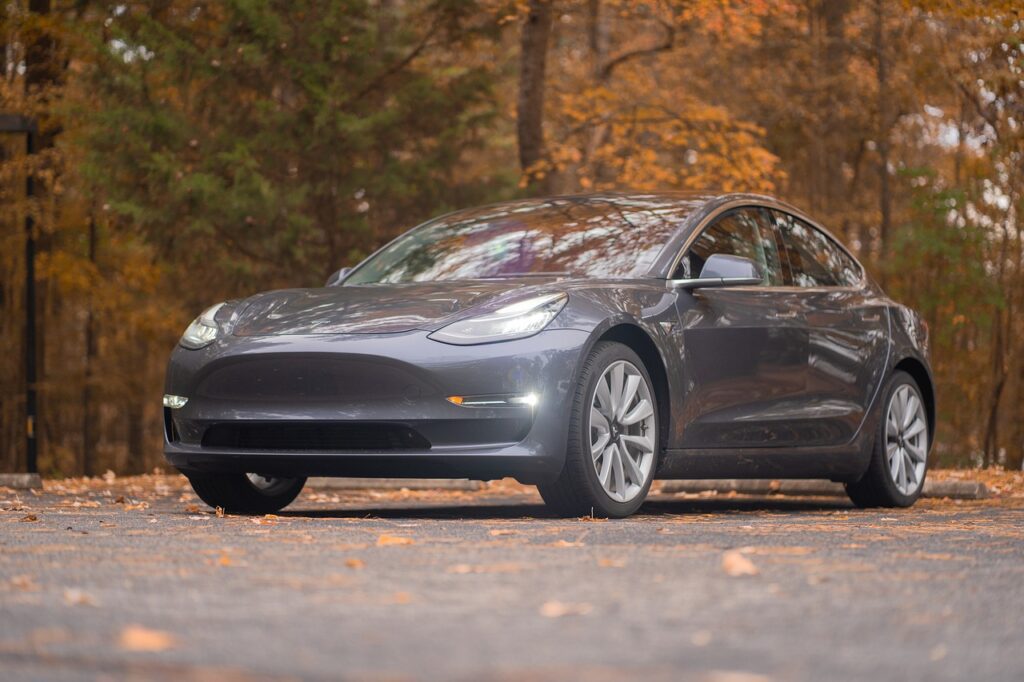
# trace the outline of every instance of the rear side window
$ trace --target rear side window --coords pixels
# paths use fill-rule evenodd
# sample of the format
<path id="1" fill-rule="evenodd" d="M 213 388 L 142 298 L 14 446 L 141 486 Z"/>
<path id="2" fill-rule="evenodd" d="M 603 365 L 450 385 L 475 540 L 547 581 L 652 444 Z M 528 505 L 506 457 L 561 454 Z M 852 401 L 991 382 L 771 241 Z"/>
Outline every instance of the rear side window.
<path id="1" fill-rule="evenodd" d="M 678 279 L 698 278 L 707 259 L 714 254 L 732 255 L 748 258 L 758 264 L 764 273 L 763 285 L 778 286 L 783 284 L 783 277 L 777 245 L 767 215 L 760 208 L 744 208 L 727 212 L 704 230 L 689 248 L 672 277 Z"/>
<path id="2" fill-rule="evenodd" d="M 854 260 L 839 246 L 824 233 L 796 217 L 777 211 L 773 211 L 782 236 L 782 245 L 788 261 L 794 285 L 804 287 L 855 286 L 861 282 L 861 270 Z"/>

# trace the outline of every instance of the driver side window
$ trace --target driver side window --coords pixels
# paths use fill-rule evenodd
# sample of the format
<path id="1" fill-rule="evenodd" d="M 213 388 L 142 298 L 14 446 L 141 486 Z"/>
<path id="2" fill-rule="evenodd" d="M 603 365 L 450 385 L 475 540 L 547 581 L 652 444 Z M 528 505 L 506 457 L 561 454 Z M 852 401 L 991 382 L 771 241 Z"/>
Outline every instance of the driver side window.
<path id="1" fill-rule="evenodd" d="M 751 260 L 758 264 L 764 274 L 763 286 L 782 286 L 783 276 L 776 242 L 770 222 L 761 208 L 745 208 L 730 211 L 718 218 L 702 232 L 689 248 L 673 275 L 674 279 L 698 278 L 705 263 L 712 254 L 740 256 Z"/>

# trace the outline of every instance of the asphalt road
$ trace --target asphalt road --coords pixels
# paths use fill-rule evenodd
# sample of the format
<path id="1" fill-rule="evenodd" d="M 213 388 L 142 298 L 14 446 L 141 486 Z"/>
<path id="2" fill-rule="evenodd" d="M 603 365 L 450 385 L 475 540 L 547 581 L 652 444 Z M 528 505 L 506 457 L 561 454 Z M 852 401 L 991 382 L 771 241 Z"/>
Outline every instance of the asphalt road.
<path id="1" fill-rule="evenodd" d="M 910 511 L 857 511 L 840 499 L 660 498 L 647 504 L 640 515 L 625 521 L 546 519 L 534 496 L 506 492 L 385 495 L 346 493 L 307 494 L 276 518 L 216 517 L 170 478 L 136 487 L 110 486 L 33 495 L 0 494 L 0 677 L 7 680 L 164 679 L 688 679 L 728 682 L 771 680 L 1024 680 L 1024 500 L 971 502 L 923 501 Z"/>

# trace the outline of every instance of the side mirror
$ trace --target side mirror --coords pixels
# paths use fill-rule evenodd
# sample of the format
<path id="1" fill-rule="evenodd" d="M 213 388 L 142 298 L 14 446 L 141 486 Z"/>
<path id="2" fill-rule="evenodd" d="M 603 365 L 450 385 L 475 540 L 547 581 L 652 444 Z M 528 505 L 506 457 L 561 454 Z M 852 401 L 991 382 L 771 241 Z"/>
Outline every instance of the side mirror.
<path id="1" fill-rule="evenodd" d="M 706 261 L 698 278 L 690 279 L 671 280 L 672 286 L 677 289 L 716 288 L 736 286 L 748 286 L 761 284 L 763 280 L 763 275 L 758 265 L 751 259 L 738 256 L 722 254 L 713 254 Z"/>
<path id="2" fill-rule="evenodd" d="M 327 287 L 335 286 L 339 285 L 350 272 L 353 269 L 349 267 L 344 267 L 332 274 L 328 279 L 325 285 Z"/>

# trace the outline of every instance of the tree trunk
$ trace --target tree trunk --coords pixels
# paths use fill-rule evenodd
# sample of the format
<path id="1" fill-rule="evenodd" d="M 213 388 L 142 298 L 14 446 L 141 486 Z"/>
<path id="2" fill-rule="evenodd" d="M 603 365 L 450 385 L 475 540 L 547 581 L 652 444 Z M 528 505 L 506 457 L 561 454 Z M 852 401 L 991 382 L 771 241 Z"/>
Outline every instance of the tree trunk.
<path id="1" fill-rule="evenodd" d="M 530 0 L 528 13 L 522 27 L 521 38 L 520 71 L 517 111 L 517 129 L 520 166 L 523 173 L 529 173 L 545 156 L 543 129 L 546 62 L 552 22 L 552 9 L 550 0 Z"/>
<path id="2" fill-rule="evenodd" d="M 95 421 L 97 412 L 94 408 L 93 377 L 97 349 L 93 308 L 91 299 L 87 304 L 85 328 L 85 347 L 82 396 L 82 452 L 81 471 L 84 476 L 95 475 L 94 465 L 95 465 L 98 429 Z M 95 267 L 97 260 L 96 254 L 97 244 L 97 230 L 94 216 L 90 213 L 88 254 L 90 263 Z"/>
<path id="3" fill-rule="evenodd" d="M 886 53 L 885 28 L 885 0 L 876 0 L 876 34 L 875 46 L 879 128 L 878 132 L 879 174 L 879 208 L 880 214 L 879 237 L 879 260 L 882 265 L 883 283 L 885 270 L 884 265 L 887 259 L 891 236 L 891 207 L 892 203 L 889 172 L 890 154 L 889 134 L 892 123 L 890 111 L 890 98 L 888 76 L 888 61 Z"/>

